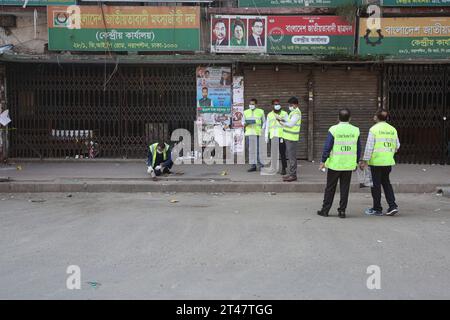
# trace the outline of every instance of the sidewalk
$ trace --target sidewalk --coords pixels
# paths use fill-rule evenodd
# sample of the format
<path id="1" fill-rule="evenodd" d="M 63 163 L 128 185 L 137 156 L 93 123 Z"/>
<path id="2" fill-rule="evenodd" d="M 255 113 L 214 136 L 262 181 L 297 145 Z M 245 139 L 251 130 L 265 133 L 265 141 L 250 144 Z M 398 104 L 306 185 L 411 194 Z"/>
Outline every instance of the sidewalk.
<path id="1" fill-rule="evenodd" d="M 0 166 L 0 192 L 156 192 L 323 192 L 325 186 L 326 174 L 318 171 L 318 163 L 299 161 L 299 181 L 290 183 L 282 182 L 280 174 L 272 175 L 262 175 L 258 172 L 247 173 L 248 165 L 186 165 L 174 166 L 172 174 L 166 177 L 159 177 L 159 181 L 153 181 L 146 173 L 146 166 L 144 160 L 99 160 L 79 159 L 81 160 L 41 161 L 11 160 L 9 164 Z M 450 187 L 450 166 L 430 165 L 413 165 L 401 164 L 394 167 L 391 180 L 396 192 L 411 193 L 434 192 L 439 187 Z M 355 173 L 352 179 L 352 192 L 369 192 L 369 188 L 359 188 L 358 180 Z"/>

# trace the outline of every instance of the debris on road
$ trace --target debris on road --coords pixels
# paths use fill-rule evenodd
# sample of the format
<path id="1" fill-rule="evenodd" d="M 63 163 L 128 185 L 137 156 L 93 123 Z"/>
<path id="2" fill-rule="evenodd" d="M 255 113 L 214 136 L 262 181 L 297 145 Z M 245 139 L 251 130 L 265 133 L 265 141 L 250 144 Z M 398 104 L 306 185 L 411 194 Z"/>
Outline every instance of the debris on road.
<path id="1" fill-rule="evenodd" d="M 46 200 L 44 199 L 30 199 L 29 202 L 38 203 L 46 202 Z"/>
<path id="2" fill-rule="evenodd" d="M 101 286 L 101 283 L 93 281 L 88 281 L 87 284 L 89 284 L 91 287 L 96 288 Z"/>
<path id="3" fill-rule="evenodd" d="M 175 199 L 171 199 L 170 202 L 171 203 L 175 203 L 179 202 L 179 201 Z"/>
<path id="4" fill-rule="evenodd" d="M 226 176 L 228 174 L 227 171 L 222 171 L 221 174 L 221 176 Z"/>

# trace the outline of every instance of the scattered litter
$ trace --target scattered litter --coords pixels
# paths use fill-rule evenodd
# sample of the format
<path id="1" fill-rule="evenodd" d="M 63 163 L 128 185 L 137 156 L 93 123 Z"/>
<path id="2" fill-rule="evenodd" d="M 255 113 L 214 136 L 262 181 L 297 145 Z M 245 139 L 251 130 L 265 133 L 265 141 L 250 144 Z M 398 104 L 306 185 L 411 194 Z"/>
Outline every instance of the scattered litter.
<path id="1" fill-rule="evenodd" d="M 19 171 L 23 170 L 22 169 L 22 166 L 18 165 L 17 167 L 16 165 L 16 169 Z"/>
<path id="2" fill-rule="evenodd" d="M 87 284 L 89 284 L 91 287 L 96 288 L 101 286 L 101 283 L 92 281 L 88 281 Z"/>
<path id="3" fill-rule="evenodd" d="M 227 175 L 227 171 L 222 171 L 221 174 L 221 176 L 226 176 Z"/>
<path id="4" fill-rule="evenodd" d="M 5 201 L 6 199 L 7 198 L 2 198 L 1 201 Z"/>
<path id="5" fill-rule="evenodd" d="M 306 218 L 303 222 L 303 224 L 311 220 L 309 217 L 307 220 Z"/>
<path id="6" fill-rule="evenodd" d="M 28 201 L 30 202 L 39 203 L 46 202 L 46 200 L 44 199 L 32 199 Z"/>
<path id="7" fill-rule="evenodd" d="M 424 172 L 428 171 L 426 169 L 422 169 L 423 173 Z"/>
<path id="8" fill-rule="evenodd" d="M 173 174 L 178 175 L 184 175 L 184 172 L 176 172 Z"/>
<path id="9" fill-rule="evenodd" d="M 213 179 L 209 180 L 211 182 L 215 182 L 215 180 L 211 180 Z"/>
<path id="10" fill-rule="evenodd" d="M 442 209 L 440 208 L 436 209 L 435 208 L 434 212 L 438 212 Z"/>
<path id="11" fill-rule="evenodd" d="M 175 199 L 171 199 L 170 202 L 171 203 L 175 203 L 179 202 L 179 201 Z"/>
<path id="12" fill-rule="evenodd" d="M 65 197 L 71 198 L 72 196 L 72 194 L 69 194 Z"/>
<path id="13" fill-rule="evenodd" d="M 382 243 L 382 241 L 381 240 L 377 240 L 378 243 Z"/>
<path id="14" fill-rule="evenodd" d="M 267 194 L 272 195 L 276 195 L 278 193 L 274 192 L 270 192 Z"/>

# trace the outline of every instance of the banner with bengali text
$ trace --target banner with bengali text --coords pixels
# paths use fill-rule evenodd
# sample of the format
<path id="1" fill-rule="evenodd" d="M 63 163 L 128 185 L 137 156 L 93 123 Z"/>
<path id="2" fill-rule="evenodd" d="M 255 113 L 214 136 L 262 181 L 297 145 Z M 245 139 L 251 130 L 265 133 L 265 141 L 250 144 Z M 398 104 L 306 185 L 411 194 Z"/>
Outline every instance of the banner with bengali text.
<path id="1" fill-rule="evenodd" d="M 200 24 L 200 12 L 199 7 L 167 7 L 159 6 L 155 7 L 143 6 L 106 6 L 102 7 L 94 6 L 77 6 L 81 9 L 78 17 L 74 11 L 69 13 L 66 6 L 49 6 L 47 12 L 49 39 L 49 50 L 98 51 L 194 51 L 199 50 Z"/>
<path id="2" fill-rule="evenodd" d="M 419 17 L 415 18 L 381 18 L 381 29 L 377 30 L 368 28 L 366 18 L 360 19 L 359 38 L 359 54 L 364 55 L 381 55 L 397 57 L 448 58 L 450 55 L 450 17 Z"/>

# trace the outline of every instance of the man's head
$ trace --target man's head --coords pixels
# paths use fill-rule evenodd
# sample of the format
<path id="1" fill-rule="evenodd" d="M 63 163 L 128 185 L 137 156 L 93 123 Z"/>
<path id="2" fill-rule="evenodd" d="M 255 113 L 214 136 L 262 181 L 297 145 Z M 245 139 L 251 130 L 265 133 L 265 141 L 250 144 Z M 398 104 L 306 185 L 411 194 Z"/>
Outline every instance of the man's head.
<path id="1" fill-rule="evenodd" d="M 219 20 L 215 23 L 213 31 L 218 41 L 219 40 L 223 40 L 226 36 L 226 26 L 224 21 L 220 20 Z"/>
<path id="2" fill-rule="evenodd" d="M 257 100 L 256 98 L 252 98 L 250 101 L 249 106 L 250 109 L 255 109 L 257 104 Z"/>
<path id="3" fill-rule="evenodd" d="M 288 101 L 289 106 L 289 110 L 291 110 L 292 111 L 295 107 L 296 109 L 299 105 L 299 101 L 298 98 L 295 97 L 291 97 Z"/>
<path id="4" fill-rule="evenodd" d="M 208 89 L 207 87 L 203 87 L 202 90 L 202 96 L 203 98 L 207 98 L 208 94 Z"/>
<path id="5" fill-rule="evenodd" d="M 257 19 L 252 22 L 252 27 L 251 25 L 253 35 L 256 36 L 261 36 L 263 32 L 263 27 L 264 25 L 262 20 Z"/>
<path id="6" fill-rule="evenodd" d="M 279 99 L 274 99 L 273 101 L 272 99 L 272 103 L 273 109 L 276 111 L 274 112 L 279 112 L 281 109 L 281 107 Z"/>
<path id="7" fill-rule="evenodd" d="M 339 111 L 339 121 L 344 122 L 349 122 L 351 114 L 349 109 L 344 108 Z"/>
<path id="8" fill-rule="evenodd" d="M 210 73 L 207 69 L 204 73 L 204 77 L 207 78 L 209 78 Z"/>
<path id="9" fill-rule="evenodd" d="M 383 109 L 378 109 L 374 117 L 374 121 L 376 122 L 387 121 L 389 114 L 387 110 Z"/>
<path id="10" fill-rule="evenodd" d="M 157 149 L 156 149 L 158 153 L 163 153 L 165 149 L 165 142 L 159 142 L 157 146 Z"/>

